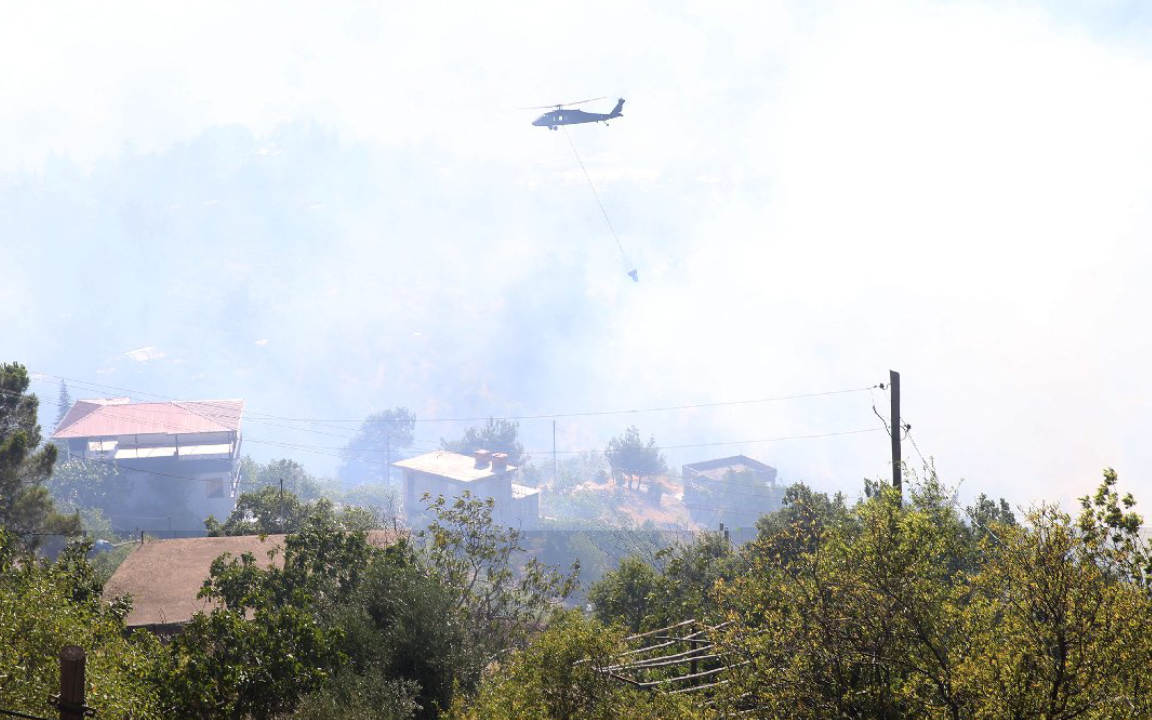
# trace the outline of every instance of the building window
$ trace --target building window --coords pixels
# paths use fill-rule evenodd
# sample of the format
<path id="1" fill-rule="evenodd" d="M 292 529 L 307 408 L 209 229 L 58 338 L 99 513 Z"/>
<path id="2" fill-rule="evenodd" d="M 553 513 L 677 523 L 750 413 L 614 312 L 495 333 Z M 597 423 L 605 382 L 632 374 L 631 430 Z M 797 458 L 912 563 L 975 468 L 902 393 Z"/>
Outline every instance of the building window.
<path id="1" fill-rule="evenodd" d="M 224 482 L 223 478 L 216 477 L 218 478 L 210 478 L 206 479 L 207 495 L 208 498 L 224 498 Z"/>

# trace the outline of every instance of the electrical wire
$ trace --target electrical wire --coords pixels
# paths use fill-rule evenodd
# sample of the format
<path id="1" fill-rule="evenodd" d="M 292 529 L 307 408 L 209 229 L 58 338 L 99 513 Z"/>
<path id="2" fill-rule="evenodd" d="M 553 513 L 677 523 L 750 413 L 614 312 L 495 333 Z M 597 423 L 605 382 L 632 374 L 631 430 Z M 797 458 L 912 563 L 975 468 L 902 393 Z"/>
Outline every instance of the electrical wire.
<path id="1" fill-rule="evenodd" d="M 0 715 L 18 718 L 25 720 L 48 720 L 41 717 L 10 710 L 0 708 Z"/>
<path id="2" fill-rule="evenodd" d="M 878 432 L 881 428 L 863 428 L 859 429 L 760 439 L 738 440 L 656 446 L 653 450 L 672 450 L 724 446 L 780 442 L 807 439 L 812 439 Z M 345 457 L 338 454 L 325 452 L 314 448 L 321 446 L 303 446 L 295 444 L 247 439 L 247 442 L 253 442 L 296 449 L 306 452 L 334 457 Z M 102 463 L 135 471 L 181 479 L 209 482 L 209 479 L 193 478 L 137 468 L 95 458 L 88 458 L 88 460 Z M 595 453 L 599 450 L 555 450 L 556 454 L 575 455 Z M 359 457 L 359 461 L 368 465 L 384 468 L 388 465 Z M 543 456 L 552 450 L 536 450 L 534 451 L 525 451 L 525 455 L 537 454 Z M 50 404 L 59 405 L 51 401 L 41 401 Z M 340 448 L 330 448 L 336 451 Z"/>
<path id="3" fill-rule="evenodd" d="M 828 396 L 866 391 L 870 392 L 880 385 L 859 388 L 787 395 L 757 399 L 678 405 L 628 410 L 594 411 L 575 413 L 556 413 L 507 417 L 502 419 L 552 419 L 564 417 L 581 417 L 668 411 L 770 402 L 811 397 Z M 693 443 L 661 446 L 653 449 L 660 450 L 672 450 L 776 442 L 875 432 L 878 427 L 825 433 L 788 436 L 774 438 Z M 319 446 L 246 438 L 250 442 L 288 448 L 328 456 L 346 458 L 347 449 L 333 446 Z M 38 371 L 37 375 L 51 377 L 81 385 L 110 388 L 134 394 L 162 397 L 166 396 L 115 386 L 98 384 Z M 594 453 L 598 450 L 547 450 L 525 451 L 526 455 L 534 454 L 545 455 L 551 452 L 568 455 Z M 174 478 L 205 482 L 209 480 L 122 466 L 127 469 Z M 359 435 L 337 435 L 305 428 L 282 426 L 288 429 L 313 432 L 351 440 Z M 427 419 L 427 421 L 460 421 L 486 419 L 485 418 L 445 418 Z M 387 463 L 376 463 L 365 458 L 357 458 L 365 464 L 385 467 Z M 436 441 L 423 439 L 415 441 L 428 446 L 440 446 Z M 180 405 L 194 414 L 209 418 L 184 405 Z M 42 402 L 60 407 L 60 403 L 37 399 Z M 24 394 L 0 389 L 0 392 L 16 395 Z M 212 401 L 199 401 L 199 405 L 212 405 Z M 371 452 L 373 448 L 361 448 L 358 452 Z M 94 461 L 115 465 L 92 457 Z M 262 413 L 266 417 L 281 417 Z M 116 411 L 105 411 L 114 416 Z M 236 417 L 233 411 L 228 417 Z M 178 429 L 174 426 L 166 426 L 170 429 Z M 374 452 L 384 452 L 380 448 Z"/>
<path id="4" fill-rule="evenodd" d="M 416 423 L 451 422 L 481 422 L 489 420 L 504 420 L 511 421 L 605 416 L 677 411 L 756 404 L 847 394 L 870 391 L 883 385 L 869 385 L 862 387 L 772 396 L 759 398 L 684 404 L 628 409 L 557 412 L 517 415 L 500 415 L 492 414 L 467 417 L 415 418 Z M 253 415 L 263 418 L 311 424 L 364 422 L 363 420 L 341 419 L 294 418 L 255 411 L 245 408 L 244 412 L 246 417 Z M 107 388 L 136 395 L 141 395 L 160 398 L 170 402 L 182 402 L 177 399 L 151 393 L 114 386 L 107 386 L 41 372 L 35 374 L 75 383 Z M 214 405 L 213 401 L 195 401 L 201 405 Z M 289 428 L 308 431 L 304 428 Z M 337 426 L 335 429 L 348 430 Z"/>

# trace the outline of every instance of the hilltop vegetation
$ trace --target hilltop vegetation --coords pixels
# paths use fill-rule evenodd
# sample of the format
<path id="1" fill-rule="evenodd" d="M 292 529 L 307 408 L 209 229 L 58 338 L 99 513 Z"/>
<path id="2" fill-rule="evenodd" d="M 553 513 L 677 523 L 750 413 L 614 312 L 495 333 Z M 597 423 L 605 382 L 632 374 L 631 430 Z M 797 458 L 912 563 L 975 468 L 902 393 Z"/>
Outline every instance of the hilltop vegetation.
<path id="1" fill-rule="evenodd" d="M 1152 558 L 1132 496 L 1120 494 L 1116 474 L 1109 472 L 1075 518 L 1051 506 L 1030 509 L 1019 519 L 985 498 L 963 512 L 934 477 L 915 484 L 904 501 L 881 484 L 855 504 L 796 486 L 781 511 L 762 518 L 756 540 L 737 548 L 717 533 L 623 562 L 590 590 L 593 613 L 562 609 L 561 601 L 573 588 L 575 576 L 530 563 L 521 573 L 512 561 L 521 539 L 516 531 L 493 526 L 488 504 L 472 500 L 438 504 L 431 532 L 378 551 L 322 513 L 309 517 L 287 543 L 283 568 L 260 569 L 252 556 L 219 558 L 202 593 L 218 605 L 199 616 L 167 648 L 139 631 L 126 640 L 119 629 L 127 602 L 106 606 L 80 545 L 53 563 L 34 560 L 7 531 L 3 534 L 0 642 L 6 666 L 27 669 L 0 682 L 0 706 L 42 713 L 53 679 L 54 646 L 77 638 L 89 648 L 92 701 L 105 717 L 272 718 L 379 718 L 534 719 L 718 717 L 724 707 L 767 718 L 1133 718 L 1152 714 L 1152 644 L 1144 625 L 1152 613 Z M 598 670 L 625 648 L 628 633 L 658 628 L 689 619 L 722 628 L 714 639 L 720 655 L 702 667 L 726 666 L 725 683 L 701 695 L 671 695 L 637 688 Z"/>

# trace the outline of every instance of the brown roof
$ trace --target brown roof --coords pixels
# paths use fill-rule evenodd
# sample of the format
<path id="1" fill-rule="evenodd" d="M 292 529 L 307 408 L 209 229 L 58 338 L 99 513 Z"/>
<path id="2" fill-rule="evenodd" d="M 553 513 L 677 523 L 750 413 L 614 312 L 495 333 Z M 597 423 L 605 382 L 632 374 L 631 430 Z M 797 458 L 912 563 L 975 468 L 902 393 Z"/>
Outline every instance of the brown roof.
<path id="1" fill-rule="evenodd" d="M 177 434 L 234 431 L 239 431 L 244 401 L 238 400 L 178 401 L 158 403 L 129 403 L 127 398 L 80 400 L 75 403 L 52 435 L 53 439 L 100 437 L 140 434 Z"/>
<path id="2" fill-rule="evenodd" d="M 250 551 L 261 567 L 269 567 L 268 550 L 281 548 L 276 559 L 277 565 L 281 564 L 285 535 L 268 535 L 262 541 L 260 536 L 207 537 L 149 541 L 136 546 L 104 586 L 103 597 L 108 600 L 128 594 L 133 597 L 133 608 L 124 621 L 130 627 L 188 622 L 196 612 L 209 609 L 212 604 L 196 597 L 209 573 L 212 560 L 225 553 L 237 556 Z M 368 532 L 369 545 L 381 547 L 394 541 L 396 535 L 390 531 L 377 530 Z"/>
<path id="3" fill-rule="evenodd" d="M 484 479 L 514 471 L 517 467 L 509 465 L 503 470 L 493 471 L 490 461 L 480 465 L 473 456 L 446 451 L 436 451 L 393 463 L 397 467 L 409 469 L 463 482 L 471 482 Z"/>

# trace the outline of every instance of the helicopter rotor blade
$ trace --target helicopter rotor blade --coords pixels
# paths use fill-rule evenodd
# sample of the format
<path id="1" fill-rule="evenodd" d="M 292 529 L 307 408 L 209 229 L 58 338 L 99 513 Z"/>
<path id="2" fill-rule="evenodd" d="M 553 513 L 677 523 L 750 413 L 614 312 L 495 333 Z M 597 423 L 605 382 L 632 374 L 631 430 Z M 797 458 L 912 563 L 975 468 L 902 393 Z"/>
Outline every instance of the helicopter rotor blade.
<path id="1" fill-rule="evenodd" d="M 542 106 L 525 107 L 524 110 L 547 109 L 553 110 L 594 101 L 606 99 L 607 96 L 597 97 L 573 102 L 553 104 Z"/>
<path id="2" fill-rule="evenodd" d="M 607 99 L 607 96 L 603 96 L 601 97 L 593 98 L 577 101 L 562 104 L 565 106 L 568 106 L 581 104 L 600 100 Z"/>

